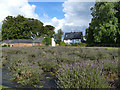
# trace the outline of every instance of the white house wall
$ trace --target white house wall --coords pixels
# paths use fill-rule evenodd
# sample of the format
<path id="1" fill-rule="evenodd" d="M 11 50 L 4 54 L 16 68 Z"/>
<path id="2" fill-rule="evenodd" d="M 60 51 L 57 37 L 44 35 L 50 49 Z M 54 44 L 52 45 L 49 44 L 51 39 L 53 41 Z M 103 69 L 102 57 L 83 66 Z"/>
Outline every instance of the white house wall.
<path id="1" fill-rule="evenodd" d="M 63 41 L 67 44 L 76 43 L 80 43 L 81 41 L 81 39 L 75 39 L 71 40 L 65 40 Z"/>
<path id="2" fill-rule="evenodd" d="M 65 43 L 68 44 L 72 43 L 72 40 L 64 40 Z"/>
<path id="3" fill-rule="evenodd" d="M 52 44 L 53 48 L 55 46 L 55 42 L 53 37 L 52 39 Z"/>
<path id="4" fill-rule="evenodd" d="M 73 43 L 80 43 L 81 41 L 81 39 L 75 39 L 74 38 Z"/>

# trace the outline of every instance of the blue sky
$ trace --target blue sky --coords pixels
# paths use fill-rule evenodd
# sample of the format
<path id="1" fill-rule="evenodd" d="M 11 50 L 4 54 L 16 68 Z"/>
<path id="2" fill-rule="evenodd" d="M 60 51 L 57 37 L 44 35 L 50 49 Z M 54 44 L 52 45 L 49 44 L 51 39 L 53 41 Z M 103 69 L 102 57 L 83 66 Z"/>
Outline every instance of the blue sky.
<path id="1" fill-rule="evenodd" d="M 55 17 L 58 17 L 56 18 L 60 19 L 64 18 L 64 14 L 62 4 L 64 3 L 62 2 L 29 2 L 30 5 L 35 5 L 36 6 L 35 10 L 35 14 L 36 13 L 40 16 L 40 20 L 41 19 L 45 21 L 46 19 L 51 19 Z M 45 17 L 44 14 L 48 15 L 48 17 Z M 44 19 L 45 19 L 45 20 L 44 20 Z"/>

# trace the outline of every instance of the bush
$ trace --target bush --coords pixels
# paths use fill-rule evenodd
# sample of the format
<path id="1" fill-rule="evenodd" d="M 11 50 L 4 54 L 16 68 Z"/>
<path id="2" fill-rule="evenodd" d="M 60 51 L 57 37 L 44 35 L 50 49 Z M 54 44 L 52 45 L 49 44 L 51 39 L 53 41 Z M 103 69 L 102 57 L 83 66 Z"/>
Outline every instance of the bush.
<path id="1" fill-rule="evenodd" d="M 101 73 L 101 70 L 98 66 L 97 68 L 95 67 L 82 65 L 81 63 L 81 65 L 77 64 L 73 65 L 64 65 L 62 66 L 63 68 L 59 70 L 58 75 L 57 73 L 58 81 L 58 85 L 62 88 L 108 88 L 109 86 L 107 82 L 105 81 L 104 77 Z"/>
<path id="2" fill-rule="evenodd" d="M 106 78 L 111 77 L 110 75 L 114 76 L 118 78 L 117 74 L 118 72 L 118 50 L 116 49 L 109 49 L 97 48 L 93 48 L 67 47 L 14 47 L 10 48 L 3 48 L 2 51 L 2 55 L 3 63 L 6 63 L 6 60 L 9 64 L 10 62 L 10 70 L 13 74 L 13 80 L 24 85 L 37 85 L 39 86 L 42 82 L 42 84 L 44 83 L 40 80 L 44 80 L 46 76 L 46 72 L 51 74 L 51 72 L 55 75 L 56 73 L 59 80 L 59 83 L 60 87 L 66 88 L 70 87 L 71 88 L 94 88 L 108 87 L 108 85 L 104 79 L 104 77 Z M 108 75 L 105 73 L 109 72 L 110 74 Z M 103 68 L 99 66 L 99 65 L 103 66 Z M 113 80 L 117 80 L 115 79 L 113 78 Z"/>
<path id="3" fill-rule="evenodd" d="M 42 68 L 44 72 L 56 72 L 58 70 L 59 66 L 56 62 L 53 61 L 41 60 L 38 62 L 38 65 Z"/>
<path id="4" fill-rule="evenodd" d="M 116 60 L 102 60 L 101 63 L 103 66 L 103 70 L 106 71 L 110 72 L 111 73 L 118 73 L 118 59 Z"/>
<path id="5" fill-rule="evenodd" d="M 66 43 L 63 41 L 61 41 L 60 44 L 60 46 L 66 46 Z"/>
<path id="6" fill-rule="evenodd" d="M 45 44 L 47 46 L 51 45 L 51 38 L 49 37 L 45 37 L 42 42 L 44 43 L 42 44 Z"/>
<path id="7" fill-rule="evenodd" d="M 74 46 L 87 46 L 87 44 L 85 43 L 74 43 L 70 45 Z"/>
<path id="8" fill-rule="evenodd" d="M 7 45 L 2 45 L 2 47 L 7 47 Z"/>
<path id="9" fill-rule="evenodd" d="M 10 47 L 10 45 L 7 46 Z"/>
<path id="10" fill-rule="evenodd" d="M 17 60 L 16 61 L 14 57 L 10 64 L 9 70 L 12 71 L 13 75 L 11 80 L 18 82 L 16 83 L 20 83 L 24 86 L 28 86 L 26 85 L 32 86 L 41 84 L 42 76 L 43 78 L 42 73 L 43 73 L 42 69 L 35 65 L 33 66 L 34 65 L 31 66 L 27 61 L 25 58 L 20 58 Z"/>

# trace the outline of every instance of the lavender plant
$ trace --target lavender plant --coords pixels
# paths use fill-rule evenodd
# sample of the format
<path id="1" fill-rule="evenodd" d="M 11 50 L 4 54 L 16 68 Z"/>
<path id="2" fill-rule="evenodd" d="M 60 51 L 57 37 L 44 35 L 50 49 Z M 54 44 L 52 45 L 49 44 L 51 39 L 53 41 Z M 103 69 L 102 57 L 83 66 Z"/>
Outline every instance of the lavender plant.
<path id="1" fill-rule="evenodd" d="M 24 85 L 39 85 L 43 79 L 44 78 L 46 78 L 41 75 L 44 73 L 51 73 L 56 74 L 56 76 L 58 79 L 57 83 L 58 83 L 60 87 L 65 88 L 105 88 L 110 87 L 110 84 L 107 83 L 110 82 L 106 79 L 111 75 L 115 75 L 113 76 L 118 77 L 117 75 L 118 71 L 118 51 L 116 48 L 115 50 L 113 49 L 93 48 L 89 48 L 71 47 L 10 47 L 8 48 L 4 47 L 2 53 L 3 54 L 1 58 L 4 59 L 3 61 L 4 63 L 9 63 L 10 65 L 10 70 L 13 74 L 13 76 L 12 80 L 16 80 L 15 81 Z M 106 70 L 109 74 L 110 72 L 110 75 L 106 74 Z M 115 80 L 114 78 L 111 80 Z"/>
<path id="2" fill-rule="evenodd" d="M 60 69 L 57 75 L 58 79 L 59 79 L 58 84 L 61 88 L 109 88 L 109 86 L 104 77 L 102 74 L 102 69 L 99 67 L 97 67 L 93 65 L 93 66 L 89 64 L 90 65 L 83 65 L 86 63 L 75 63 L 74 65 L 70 64 L 72 65 L 67 65 L 67 64 L 62 66 L 62 69 Z"/>
<path id="3" fill-rule="evenodd" d="M 42 79 L 42 75 L 41 75 L 43 72 L 41 68 L 37 66 L 33 65 L 35 66 L 32 65 L 32 66 L 27 62 L 28 61 L 24 59 L 26 58 L 18 58 L 18 60 L 15 60 L 13 59 L 10 64 L 9 70 L 12 71 L 13 75 L 11 80 L 13 80 L 17 82 L 18 83 L 20 83 L 24 86 L 30 85 L 33 86 L 37 84 L 40 84 Z"/>

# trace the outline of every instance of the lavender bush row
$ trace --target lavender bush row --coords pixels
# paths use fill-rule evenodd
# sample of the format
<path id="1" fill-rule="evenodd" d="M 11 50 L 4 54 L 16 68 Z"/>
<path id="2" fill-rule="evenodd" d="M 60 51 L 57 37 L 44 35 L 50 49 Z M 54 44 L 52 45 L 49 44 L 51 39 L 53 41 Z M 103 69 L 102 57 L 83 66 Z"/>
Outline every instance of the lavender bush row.
<path id="1" fill-rule="evenodd" d="M 13 59 L 10 61 L 10 65 L 9 69 L 13 74 L 12 78 L 10 79 L 12 80 L 18 82 L 16 83 L 20 83 L 24 86 L 28 86 L 26 85 L 30 86 L 34 86 L 39 85 L 39 87 L 42 81 L 40 80 L 43 80 L 43 76 L 41 75 L 43 72 L 43 71 L 39 66 L 35 65 L 33 65 L 27 61 L 27 59 L 23 57 L 20 57 L 16 59 L 15 56 L 11 58 Z"/>
<path id="2" fill-rule="evenodd" d="M 118 78 L 117 73 L 118 75 L 118 51 L 116 48 L 115 50 L 113 49 L 93 48 L 83 48 L 61 47 L 16 47 L 13 47 L 9 48 L 3 48 L 3 53 L 1 58 L 5 60 L 2 61 L 5 63 L 7 62 L 10 63 L 10 70 L 13 74 L 13 76 L 12 80 L 14 80 L 24 85 L 38 85 L 43 81 L 41 81 L 44 77 L 43 78 L 41 74 L 44 73 L 49 72 L 55 75 L 56 73 L 56 78 L 57 76 L 59 80 L 58 85 L 59 83 L 60 87 L 67 88 L 93 88 L 110 87 L 110 84 L 107 83 L 110 81 L 114 81 Z"/>
<path id="3" fill-rule="evenodd" d="M 57 76 L 59 80 L 57 81 L 58 85 L 62 88 L 107 88 L 111 87 L 109 85 L 106 81 L 102 73 L 102 68 L 98 67 L 100 66 L 97 67 L 91 64 L 87 65 L 84 63 L 76 63 L 73 65 L 67 65 L 67 64 L 62 66 L 62 68 L 58 71 Z"/>

